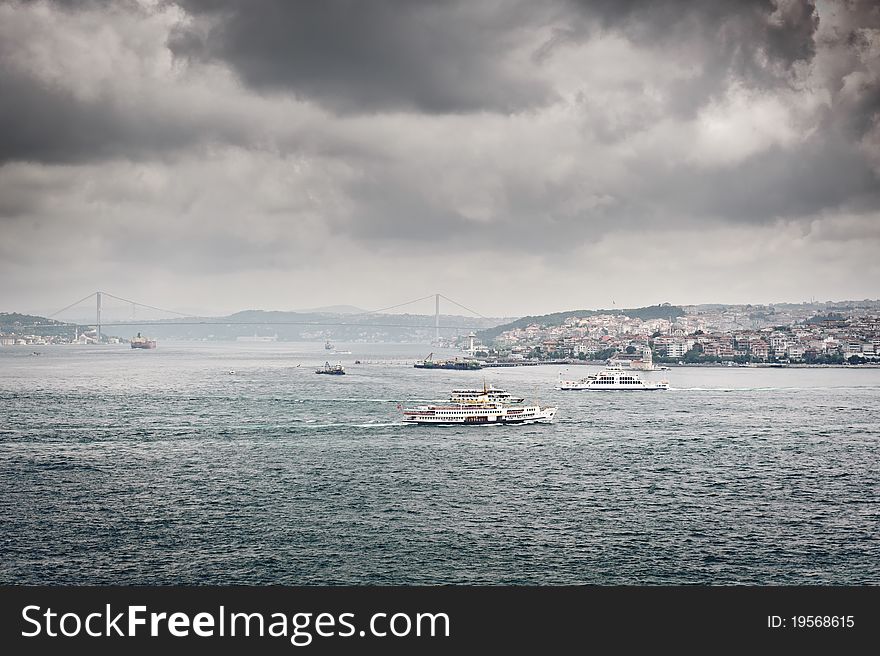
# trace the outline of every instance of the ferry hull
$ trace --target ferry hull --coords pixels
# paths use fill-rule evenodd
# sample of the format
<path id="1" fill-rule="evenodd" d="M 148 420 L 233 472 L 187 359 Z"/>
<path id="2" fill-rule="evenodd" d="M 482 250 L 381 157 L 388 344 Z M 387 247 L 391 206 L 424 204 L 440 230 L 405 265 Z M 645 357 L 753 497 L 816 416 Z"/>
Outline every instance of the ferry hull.
<path id="1" fill-rule="evenodd" d="M 404 413 L 404 424 L 459 426 L 490 425 L 488 426 L 533 424 L 540 423 L 547 424 L 552 422 L 558 409 L 554 408 L 543 408 L 534 412 L 520 414 L 518 413 L 511 416 L 497 414 L 475 415 L 451 418 L 426 415 L 424 410 L 418 414 L 411 414 Z"/>
<path id="2" fill-rule="evenodd" d="M 476 422 L 454 421 L 411 420 L 404 418 L 404 423 L 412 425 L 458 426 L 473 425 L 494 426 L 515 425 L 538 424 L 550 424 L 554 420 L 547 418 L 537 418 L 533 419 L 500 420 Z"/>
<path id="3" fill-rule="evenodd" d="M 669 381 L 643 381 L 636 373 L 624 370 L 620 367 L 610 367 L 596 374 L 577 380 L 566 380 L 560 377 L 555 389 L 562 391 L 628 391 L 646 391 L 665 390 L 669 388 Z"/>
<path id="4" fill-rule="evenodd" d="M 649 391 L 668 390 L 668 387 L 638 387 L 634 386 L 622 387 L 597 386 L 569 387 L 563 387 L 557 386 L 556 389 L 560 391 L 588 391 L 611 392 L 623 391 L 628 392 Z"/>

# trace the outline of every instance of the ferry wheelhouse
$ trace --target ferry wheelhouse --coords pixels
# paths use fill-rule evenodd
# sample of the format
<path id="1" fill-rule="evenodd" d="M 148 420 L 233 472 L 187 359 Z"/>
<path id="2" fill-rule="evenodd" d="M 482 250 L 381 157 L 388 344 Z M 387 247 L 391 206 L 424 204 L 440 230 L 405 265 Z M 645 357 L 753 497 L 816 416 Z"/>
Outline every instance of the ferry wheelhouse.
<path id="1" fill-rule="evenodd" d="M 453 389 L 450 397 L 450 401 L 460 403 L 477 401 L 481 396 L 485 395 L 491 401 L 510 404 L 515 403 L 523 403 L 525 398 L 519 397 L 513 397 L 510 393 L 503 389 L 491 385 L 481 389 L 461 388 Z"/>

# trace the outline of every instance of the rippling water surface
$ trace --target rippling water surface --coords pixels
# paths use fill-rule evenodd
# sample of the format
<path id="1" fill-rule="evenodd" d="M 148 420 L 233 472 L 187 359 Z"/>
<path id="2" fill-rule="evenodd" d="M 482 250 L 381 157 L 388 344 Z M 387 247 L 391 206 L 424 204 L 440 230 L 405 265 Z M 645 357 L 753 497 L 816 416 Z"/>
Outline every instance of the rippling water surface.
<path id="1" fill-rule="evenodd" d="M 665 393 L 558 392 L 552 388 L 560 368 L 547 366 L 460 372 L 418 370 L 392 361 L 424 357 L 425 346 L 344 344 L 354 354 L 332 357 L 347 366 L 347 376 L 317 376 L 313 370 L 327 358 L 321 344 L 162 343 L 154 352 L 121 347 L 37 347 L 41 356 L 30 355 L 30 347 L 0 347 L 0 582 L 26 584 L 236 584 L 740 584 L 880 584 L 880 369 L 681 368 L 647 375 L 668 378 L 673 388 Z M 398 402 L 446 397 L 453 386 L 479 386 L 484 381 L 560 408 L 557 422 L 548 426 L 490 427 L 424 427 L 399 425 Z M 577 366 L 572 372 L 582 375 L 597 368 Z"/>

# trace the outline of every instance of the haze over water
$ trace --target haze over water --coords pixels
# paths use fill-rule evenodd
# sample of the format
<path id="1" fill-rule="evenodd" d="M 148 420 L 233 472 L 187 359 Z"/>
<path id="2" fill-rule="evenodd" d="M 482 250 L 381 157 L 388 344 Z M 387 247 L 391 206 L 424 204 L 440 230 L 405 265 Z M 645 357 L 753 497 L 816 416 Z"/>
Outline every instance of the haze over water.
<path id="1" fill-rule="evenodd" d="M 673 389 L 663 393 L 561 392 L 552 389 L 561 367 L 543 366 L 476 371 L 427 371 L 389 362 L 424 358 L 430 346 L 337 344 L 352 355 L 327 355 L 321 343 L 166 343 L 154 351 L 134 351 L 125 347 L 40 347 L 40 357 L 18 347 L 0 350 L 0 582 L 22 584 L 876 584 L 880 583 L 880 369 L 681 368 L 642 375 L 668 378 Z M 453 387 L 480 386 L 484 382 L 560 408 L 555 424 L 513 427 L 436 427 L 400 425 L 398 403 L 445 398 Z M 346 365 L 346 376 L 318 376 L 313 371 L 329 357 Z M 581 376 L 598 368 L 578 367 L 569 372 Z M 354 366 L 354 359 L 386 362 Z"/>

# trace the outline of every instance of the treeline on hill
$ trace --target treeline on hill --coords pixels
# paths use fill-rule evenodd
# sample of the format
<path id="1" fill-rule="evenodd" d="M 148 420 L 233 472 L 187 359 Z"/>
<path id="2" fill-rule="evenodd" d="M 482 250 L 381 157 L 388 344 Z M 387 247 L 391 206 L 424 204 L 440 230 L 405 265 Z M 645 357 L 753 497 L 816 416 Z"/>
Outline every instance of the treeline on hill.
<path id="1" fill-rule="evenodd" d="M 71 328 L 60 322 L 40 316 L 17 313 L 0 313 L 0 333 L 8 333 L 13 334 L 26 333 L 44 336 L 55 335 L 62 335 L 70 332 Z"/>
<path id="2" fill-rule="evenodd" d="M 512 322 L 477 332 L 478 337 L 485 342 L 492 341 L 505 331 L 528 327 L 531 323 L 549 327 L 561 325 L 568 319 L 574 317 L 585 317 L 601 315 L 624 315 L 642 320 L 661 319 L 674 319 L 686 314 L 681 307 L 664 304 L 663 305 L 649 306 L 640 308 L 624 309 L 575 310 L 536 316 L 529 316 L 518 319 Z"/>
<path id="3" fill-rule="evenodd" d="M 329 339 L 339 341 L 430 341 L 434 333 L 434 315 L 397 314 L 393 315 L 372 313 L 341 315 L 330 313 L 247 310 L 222 317 L 183 319 L 171 319 L 152 325 L 139 326 L 135 321 L 125 326 L 131 330 L 140 330 L 154 338 L 168 338 L 225 340 L 256 335 L 260 337 L 275 336 L 281 341 L 294 340 Z M 441 335 L 448 336 L 452 332 L 443 325 L 455 325 L 468 327 L 475 330 L 491 325 L 492 321 L 480 318 L 449 315 L 440 315 Z M 194 323 L 196 325 L 174 325 L 179 322 Z"/>

